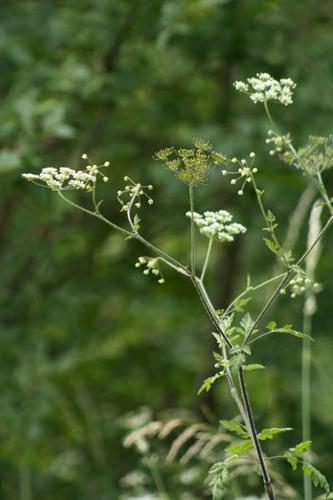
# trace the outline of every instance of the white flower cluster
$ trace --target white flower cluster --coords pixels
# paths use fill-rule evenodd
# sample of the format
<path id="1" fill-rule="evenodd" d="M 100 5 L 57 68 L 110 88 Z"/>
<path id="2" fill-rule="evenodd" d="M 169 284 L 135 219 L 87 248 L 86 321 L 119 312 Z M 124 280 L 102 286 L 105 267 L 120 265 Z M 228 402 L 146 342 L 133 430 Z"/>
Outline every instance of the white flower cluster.
<path id="1" fill-rule="evenodd" d="M 121 211 L 127 211 L 131 209 L 133 205 L 137 208 L 141 208 L 141 198 L 142 196 L 146 198 L 149 205 L 152 205 L 154 202 L 152 198 L 148 195 L 146 191 L 152 191 L 154 186 L 150 185 L 145 186 L 135 182 L 127 176 L 123 177 L 125 182 L 129 182 L 124 189 L 117 192 L 117 197 L 119 202 L 122 206 Z M 125 196 L 125 200 L 123 199 Z"/>
<path id="2" fill-rule="evenodd" d="M 232 164 L 238 164 L 239 168 L 235 171 L 222 170 L 222 175 L 225 176 L 229 175 L 233 176 L 230 182 L 232 185 L 236 185 L 239 180 L 243 180 L 241 187 L 238 191 L 238 195 L 242 196 L 244 193 L 245 184 L 251 182 L 253 174 L 257 173 L 258 169 L 255 167 L 253 168 L 254 159 L 255 157 L 255 153 L 251 151 L 250 155 L 250 165 L 245 158 L 241 159 L 234 157 L 228 161 Z"/>
<path id="3" fill-rule="evenodd" d="M 262 102 L 272 100 L 280 103 L 286 106 L 293 103 L 292 102 L 293 91 L 296 85 L 290 78 L 286 78 L 278 80 L 275 79 L 267 73 L 257 73 L 256 77 L 248 78 L 246 83 L 242 81 L 235 81 L 234 84 L 235 89 L 243 93 L 247 94 L 254 103 Z"/>
<path id="4" fill-rule="evenodd" d="M 32 181 L 37 183 L 41 182 L 46 186 L 55 191 L 64 190 L 76 190 L 81 189 L 91 191 L 96 181 L 96 175 L 85 171 L 76 171 L 72 169 L 64 167 L 60 167 L 59 169 L 52 167 L 46 167 L 38 174 L 27 173 L 21 175 L 27 180 Z"/>
<path id="5" fill-rule="evenodd" d="M 224 210 L 220 210 L 215 212 L 211 211 L 206 211 L 202 214 L 193 211 L 193 220 L 199 229 L 200 233 L 209 238 L 212 239 L 223 242 L 230 242 L 234 241 L 234 236 L 246 232 L 246 228 L 242 225 L 238 223 L 232 222 L 233 216 L 228 212 Z M 185 216 L 191 218 L 191 212 L 187 212 Z"/>
<path id="6" fill-rule="evenodd" d="M 108 182 L 108 177 L 104 176 L 98 169 L 102 167 L 107 167 L 111 164 L 107 161 L 102 166 L 93 165 L 87 165 L 85 170 L 74 170 L 70 168 L 64 167 L 57 168 L 53 167 L 45 167 L 39 174 L 25 173 L 21 175 L 27 180 L 49 188 L 55 191 L 72 190 L 80 190 L 92 191 L 95 185 L 97 179 L 97 175 L 102 175 L 104 182 Z M 88 159 L 87 155 L 83 153 L 82 158 L 84 159 Z"/>
<path id="7" fill-rule="evenodd" d="M 163 284 L 165 281 L 162 275 L 161 270 L 159 266 L 159 258 L 143 257 L 139 257 L 137 263 L 136 261 L 135 267 L 140 268 L 144 264 L 145 268 L 143 272 L 144 275 L 148 275 L 151 273 L 150 272 L 155 276 L 159 278 L 157 283 Z"/>
<path id="8" fill-rule="evenodd" d="M 276 154 L 280 154 L 285 151 L 285 150 L 288 146 L 288 143 L 290 143 L 290 136 L 289 134 L 285 135 L 280 135 L 269 129 L 268 134 L 268 138 L 265 140 L 266 144 L 269 144 L 271 148 L 269 152 L 270 155 L 273 156 Z"/>

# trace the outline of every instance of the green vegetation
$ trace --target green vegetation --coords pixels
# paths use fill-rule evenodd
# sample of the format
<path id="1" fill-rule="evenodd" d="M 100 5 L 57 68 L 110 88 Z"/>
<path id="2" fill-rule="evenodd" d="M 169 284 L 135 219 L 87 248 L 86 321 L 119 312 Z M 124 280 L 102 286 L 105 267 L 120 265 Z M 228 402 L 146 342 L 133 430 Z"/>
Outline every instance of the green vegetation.
<path id="1" fill-rule="evenodd" d="M 209 481 L 216 496 L 226 484 L 230 499 L 263 492 L 256 462 L 226 464 L 221 455 L 227 447 L 232 456 L 251 453 L 252 443 L 240 422 L 226 383 L 212 372 L 211 350 L 224 346 L 218 333 L 210 339 L 210 324 L 185 275 L 187 266 L 176 273 L 163 267 L 164 254 L 140 261 L 147 279 L 134 266 L 142 251 L 140 238 L 129 242 L 106 226 L 65 204 L 57 195 L 28 185 L 19 175 L 23 172 L 37 173 L 50 164 L 83 170 L 82 151 L 106 169 L 96 195 L 90 177 L 76 179 L 69 172 L 66 181 L 87 182 L 97 213 L 104 213 L 117 225 L 121 225 L 129 205 L 122 179 L 139 196 L 140 216 L 129 220 L 131 231 L 143 230 L 147 241 L 175 257 L 168 265 L 177 268 L 178 261 L 190 264 L 186 188 L 155 162 L 151 153 L 165 147 L 167 167 L 188 184 L 192 200 L 194 184 L 207 184 L 195 193 L 196 210 L 229 210 L 247 229 L 247 234 L 226 245 L 215 242 L 209 248 L 210 265 L 204 265 L 203 276 L 220 310 L 213 313 L 227 328 L 232 344 L 232 374 L 236 374 L 255 345 L 255 359 L 245 368 L 260 441 L 277 436 L 264 450 L 280 458 L 272 467 L 272 479 L 282 498 L 297 498 L 302 488 L 302 475 L 292 471 L 299 465 L 314 484 L 328 492 L 332 458 L 331 328 L 332 266 L 330 255 L 331 231 L 322 243 L 322 256 L 311 269 L 311 288 L 307 287 L 307 321 L 311 318 L 311 340 L 302 333 L 305 274 L 290 254 L 300 255 L 307 244 L 309 211 L 317 198 L 298 169 L 316 177 L 320 195 L 329 207 L 332 179 L 330 168 L 332 104 L 331 3 L 202 0 L 126 1 L 101 0 L 96 2 L 4 2 L 0 32 L 1 74 L 0 142 L 2 267 L 1 322 L 1 494 L 5 499 L 129 498 L 149 493 L 162 498 L 210 498 Z M 232 88 L 232 82 L 264 70 L 279 79 L 287 76 L 298 82 L 292 112 L 273 103 L 267 111 L 288 135 L 282 135 L 273 122 L 267 150 L 261 146 L 267 123 L 260 104 L 255 105 Z M 309 455 L 309 439 L 302 437 L 301 386 L 302 341 L 304 362 L 312 348 L 312 440 L 315 454 Z M 239 166 L 243 180 L 249 177 L 255 188 L 237 187 L 239 195 L 211 164 L 239 157 L 254 149 L 258 173 L 249 165 Z M 281 280 L 280 293 L 265 330 L 257 331 L 256 314 L 278 284 L 270 280 L 273 273 L 295 279 L 291 289 Z M 191 270 L 206 259 L 207 243 L 199 237 L 191 261 Z M 81 206 L 87 194 L 78 192 L 70 200 Z M 265 217 L 266 245 L 257 246 Z M 295 143 L 296 162 L 286 150 Z M 217 426 L 221 418 L 229 421 L 223 432 Z M 232 323 L 233 313 L 242 315 L 239 324 Z M 215 363 L 224 365 L 220 352 L 215 354 Z M 192 137 L 202 137 L 191 151 Z M 312 494 L 305 479 L 308 499 Z M 213 182 L 205 183 L 209 171 Z M 200 397 L 195 397 L 205 379 Z M 192 223 L 192 248 L 195 235 Z"/>

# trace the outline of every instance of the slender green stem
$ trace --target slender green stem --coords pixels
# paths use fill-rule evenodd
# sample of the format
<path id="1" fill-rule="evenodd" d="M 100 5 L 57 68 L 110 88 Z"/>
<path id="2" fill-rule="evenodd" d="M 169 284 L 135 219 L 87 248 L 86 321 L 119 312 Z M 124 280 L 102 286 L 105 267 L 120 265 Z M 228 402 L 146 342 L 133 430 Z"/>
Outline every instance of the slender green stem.
<path id="1" fill-rule="evenodd" d="M 98 210 L 98 206 L 96 196 L 96 183 L 95 183 L 92 190 L 92 199 L 95 212 L 96 212 L 100 211 Z"/>
<path id="2" fill-rule="evenodd" d="M 331 215 L 333 216 L 333 207 L 328 194 L 325 186 L 322 179 L 321 173 L 320 172 L 317 176 L 319 189 L 320 193 L 322 196 L 329 210 Z"/>
<path id="3" fill-rule="evenodd" d="M 185 275 L 189 277 L 191 274 L 187 268 L 182 264 L 172 257 L 170 256 L 154 245 L 146 240 L 146 239 L 137 233 L 134 233 L 114 223 L 105 217 L 99 212 L 93 212 L 88 209 L 77 204 L 65 196 L 63 194 L 61 191 L 58 191 L 58 195 L 67 203 L 81 211 L 89 215 L 94 217 L 103 222 L 115 230 L 118 231 L 124 235 L 129 238 L 133 238 L 139 241 L 148 248 L 152 251 L 158 255 L 171 267 L 175 269 Z"/>
<path id="4" fill-rule="evenodd" d="M 279 241 L 274 229 L 273 224 L 268 218 L 265 208 L 262 202 L 262 194 L 259 189 L 256 182 L 254 175 L 251 170 L 251 178 L 254 189 L 260 210 L 263 218 L 270 232 L 272 239 L 276 246 L 279 250 L 279 255 L 282 259 L 284 263 L 286 269 L 288 269 L 289 265 L 284 253 L 283 249 Z"/>
<path id="5" fill-rule="evenodd" d="M 252 291 L 255 291 L 275 281 L 285 275 L 285 273 L 282 273 L 277 275 L 262 282 L 255 286 L 247 286 L 245 290 L 238 295 L 230 304 L 226 309 L 223 314 L 224 319 L 228 314 L 230 314 L 231 313 L 235 304 L 238 301 L 248 293 Z"/>
<path id="6" fill-rule="evenodd" d="M 278 295 L 281 289 L 285 287 L 295 275 L 297 273 L 291 268 L 285 272 L 282 279 L 276 288 L 271 296 L 265 304 L 260 312 L 256 318 L 252 327 L 249 331 L 243 342 L 242 346 L 247 344 L 254 331 L 267 311 Z M 328 220 L 318 235 L 312 243 L 297 261 L 295 266 L 300 266 L 318 243 L 326 232 L 333 221 L 333 214 Z"/>
<path id="7" fill-rule="evenodd" d="M 246 410 L 240 397 L 237 388 L 234 378 L 229 366 L 226 364 L 225 372 L 231 394 L 239 410 L 241 416 L 247 428 L 250 436 L 250 426 Z M 222 349 L 223 356 L 226 361 L 228 360 L 228 356 L 225 344 Z"/>
<path id="8" fill-rule="evenodd" d="M 273 126 L 277 131 L 278 129 L 271 115 L 269 108 L 268 103 L 266 99 L 264 99 L 264 108 L 267 116 L 272 126 Z"/>
<path id="9" fill-rule="evenodd" d="M 191 185 L 190 183 L 189 188 L 190 207 L 191 217 L 191 269 L 192 275 L 195 275 L 196 271 L 195 270 L 195 262 L 196 258 L 195 245 L 195 229 L 193 217 L 194 211 L 194 191 L 192 183 Z"/>
<path id="10" fill-rule="evenodd" d="M 126 211 L 129 224 L 131 228 L 132 232 L 137 234 L 137 230 L 135 229 L 133 221 L 132 222 L 131 211 L 132 207 L 135 200 L 135 196 L 133 196 L 130 201 L 128 205 L 128 207 L 127 211 Z"/>
<path id="11" fill-rule="evenodd" d="M 205 276 L 206 271 L 210 256 L 213 242 L 213 238 L 210 238 L 209 241 L 206 256 L 204 264 L 200 278 L 201 281 L 203 281 Z"/>

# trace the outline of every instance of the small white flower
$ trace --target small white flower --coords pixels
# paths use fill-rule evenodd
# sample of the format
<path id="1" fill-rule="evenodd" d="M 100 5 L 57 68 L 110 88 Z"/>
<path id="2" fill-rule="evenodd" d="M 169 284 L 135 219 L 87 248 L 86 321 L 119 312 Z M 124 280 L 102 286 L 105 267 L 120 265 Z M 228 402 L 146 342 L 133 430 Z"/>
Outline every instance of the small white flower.
<path id="1" fill-rule="evenodd" d="M 292 97 L 296 84 L 289 78 L 285 78 L 278 80 L 276 80 L 267 73 L 257 73 L 255 77 L 248 78 L 246 83 L 239 81 L 234 82 L 235 89 L 239 91 L 247 94 L 254 103 L 262 102 L 272 100 L 280 103 L 286 106 L 293 102 Z"/>
<path id="2" fill-rule="evenodd" d="M 206 211 L 202 214 L 193 211 L 193 220 L 199 229 L 200 233 L 209 238 L 213 238 L 215 240 L 223 242 L 229 242 L 233 241 L 235 235 L 246 232 L 246 228 L 240 224 L 232 222 L 233 216 L 228 212 L 224 210 L 220 210 L 215 212 L 211 211 Z M 185 216 L 191 218 L 191 212 L 187 212 Z"/>

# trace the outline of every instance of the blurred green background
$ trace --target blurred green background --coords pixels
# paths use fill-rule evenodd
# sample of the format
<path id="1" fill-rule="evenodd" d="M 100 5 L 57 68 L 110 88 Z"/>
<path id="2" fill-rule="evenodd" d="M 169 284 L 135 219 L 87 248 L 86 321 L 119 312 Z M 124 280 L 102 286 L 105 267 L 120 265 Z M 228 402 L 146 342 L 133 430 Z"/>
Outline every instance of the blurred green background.
<path id="1" fill-rule="evenodd" d="M 331 0 L 301 0 L 53 0 L 2 0 L 0 8 L 0 239 L 0 331 L 0 497 L 7 500 L 100 499 L 137 498 L 142 492 L 156 494 L 155 483 L 148 478 L 132 489 L 122 478 L 135 469 L 148 472 L 135 450 L 122 447 L 128 415 L 148 408 L 152 418 L 161 418 L 172 411 L 185 413 L 193 421 L 208 421 L 217 428 L 218 418 L 233 418 L 237 413 L 224 381 L 217 384 L 209 395 L 196 396 L 202 380 L 213 371 L 211 327 L 191 287 L 182 276 L 165 270 L 166 284 L 162 286 L 133 267 L 138 256 L 147 254 L 137 242 L 128 242 L 98 222 L 66 206 L 56 195 L 23 181 L 21 172 L 37 172 L 44 166 L 82 167 L 81 153 L 86 152 L 97 162 L 111 161 L 109 184 L 101 187 L 105 214 L 120 224 L 126 224 L 115 195 L 125 174 L 145 184 L 154 183 L 154 207 L 142 210 L 144 233 L 163 248 L 187 263 L 189 234 L 185 213 L 188 208 L 186 186 L 180 184 L 151 157 L 163 145 L 189 146 L 194 136 L 212 140 L 215 150 L 239 157 L 253 150 L 257 152 L 258 181 L 266 190 L 266 201 L 281 221 L 278 233 L 283 237 L 290 216 L 307 184 L 303 176 L 270 157 L 264 141 L 269 125 L 260 106 L 234 91 L 232 82 L 265 70 L 277 78 L 290 77 L 297 82 L 294 105 L 285 109 L 274 104 L 271 110 L 283 129 L 290 130 L 298 145 L 310 134 L 328 135 L 332 130 L 333 104 L 333 12 Z M 257 282 L 271 273 L 275 260 L 261 241 L 262 222 L 250 189 L 241 199 L 216 170 L 209 184 L 197 192 L 197 209 L 226 209 L 235 214 L 235 219 L 248 227 L 248 233 L 233 245 L 216 246 L 206 282 L 219 308 L 244 286 L 246 272 Z M 291 426 L 296 430 L 280 439 L 276 452 L 301 440 L 300 381 L 301 341 L 280 337 L 259 342 L 254 361 L 266 364 L 268 371 L 248 375 L 258 427 Z M 318 467 L 333 480 L 332 304 L 333 234 L 326 238 L 317 278 L 324 286 L 318 297 L 319 312 L 314 319 L 313 416 L 314 451 L 320 456 Z M 210 498 L 201 481 L 165 479 L 170 499 Z M 302 298 L 291 302 L 281 298 L 270 318 L 302 328 Z M 292 487 L 301 492 L 301 476 L 278 463 L 274 466 Z M 240 492 L 256 494 L 262 492 L 257 482 L 239 481 Z M 306 241 L 307 213 L 296 249 L 300 253 Z M 263 294 L 249 308 L 255 312 L 264 298 Z M 76 194 L 77 202 L 86 203 L 86 195 Z M 201 258 L 206 245 L 203 241 L 198 253 Z"/>

